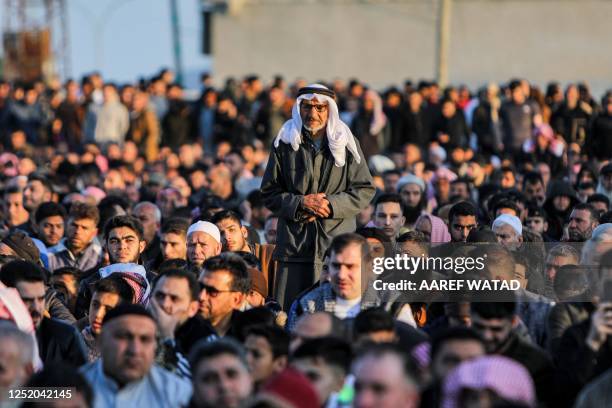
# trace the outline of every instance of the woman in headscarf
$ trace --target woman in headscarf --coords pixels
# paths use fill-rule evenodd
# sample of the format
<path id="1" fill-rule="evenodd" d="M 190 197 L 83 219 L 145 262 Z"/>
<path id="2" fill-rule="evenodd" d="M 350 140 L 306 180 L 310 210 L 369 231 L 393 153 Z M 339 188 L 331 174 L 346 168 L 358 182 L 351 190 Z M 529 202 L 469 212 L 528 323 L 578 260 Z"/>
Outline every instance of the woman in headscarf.
<path id="1" fill-rule="evenodd" d="M 564 158 L 567 148 L 566 144 L 562 137 L 556 135 L 552 128 L 546 124 L 542 124 L 535 128 L 533 133 L 533 137 L 525 142 L 523 146 L 523 161 L 535 164 L 541 162 L 548 163 L 552 174 L 559 174 L 563 171 L 564 165 Z"/>
<path id="2" fill-rule="evenodd" d="M 451 237 L 447 227 L 443 220 L 436 216 L 424 213 L 417 220 L 415 224 L 415 230 L 423 233 L 430 242 L 436 244 L 451 242 Z"/>
<path id="3" fill-rule="evenodd" d="M 383 111 L 382 100 L 378 94 L 372 90 L 367 90 L 364 95 L 360 109 L 353 120 L 351 128 L 355 136 L 360 142 L 366 161 L 371 156 L 377 154 L 386 149 L 387 143 L 386 131 L 387 129 L 387 119 Z"/>

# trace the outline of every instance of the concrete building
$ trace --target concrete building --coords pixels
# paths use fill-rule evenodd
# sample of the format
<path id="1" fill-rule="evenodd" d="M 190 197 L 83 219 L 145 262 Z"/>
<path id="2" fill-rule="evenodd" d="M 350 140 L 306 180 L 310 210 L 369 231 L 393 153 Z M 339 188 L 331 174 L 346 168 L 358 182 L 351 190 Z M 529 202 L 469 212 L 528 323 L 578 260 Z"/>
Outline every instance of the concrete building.
<path id="1" fill-rule="evenodd" d="M 357 77 L 378 88 L 401 83 L 406 79 L 434 78 L 436 71 L 436 29 L 439 0 L 226 0 L 227 12 L 215 14 L 213 26 L 213 72 L 218 82 L 227 77 L 256 73 L 266 80 L 278 73 L 290 80 L 300 77 L 309 80 Z M 580 80 L 587 80 L 597 96 L 612 85 L 612 48 L 610 44 L 610 23 L 612 19 L 612 1 L 598 0 L 452 0 L 449 81 L 454 84 L 464 83 L 473 88 L 491 81 L 504 82 L 513 77 L 525 77 L 542 86 L 552 79 L 565 83 Z"/>

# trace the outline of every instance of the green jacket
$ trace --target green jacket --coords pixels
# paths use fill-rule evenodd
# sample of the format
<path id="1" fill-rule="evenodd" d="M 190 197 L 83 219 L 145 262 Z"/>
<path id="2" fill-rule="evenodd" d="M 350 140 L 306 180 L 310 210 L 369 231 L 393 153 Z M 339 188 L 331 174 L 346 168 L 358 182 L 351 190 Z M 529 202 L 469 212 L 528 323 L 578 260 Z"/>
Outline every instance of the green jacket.
<path id="1" fill-rule="evenodd" d="M 371 175 L 360 147 L 356 140 L 361 160 L 359 165 L 347 149 L 345 166 L 339 167 L 335 166 L 334 159 L 328 147 L 326 138 L 322 141 L 320 151 L 316 148 L 309 137 L 302 132 L 303 141 L 296 152 L 289 144 L 281 142 L 277 149 L 273 146 L 262 182 L 261 189 L 266 207 L 279 216 L 277 231 L 277 243 L 272 259 L 288 262 L 322 262 L 324 253 L 335 236 L 356 230 L 356 215 L 369 204 L 375 192 Z M 331 205 L 331 216 L 325 219 L 317 218 L 314 222 L 306 223 L 299 220 L 305 216 L 302 210 L 303 195 L 325 193 Z"/>

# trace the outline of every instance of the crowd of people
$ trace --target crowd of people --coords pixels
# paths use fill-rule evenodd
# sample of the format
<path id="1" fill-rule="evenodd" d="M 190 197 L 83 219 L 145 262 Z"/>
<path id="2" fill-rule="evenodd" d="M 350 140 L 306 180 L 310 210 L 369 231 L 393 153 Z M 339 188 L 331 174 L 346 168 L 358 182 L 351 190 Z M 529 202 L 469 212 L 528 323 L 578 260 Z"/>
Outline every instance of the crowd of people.
<path id="1" fill-rule="evenodd" d="M 289 84 L 280 75 L 267 84 L 256 76 L 228 80 L 216 89 L 211 76 L 204 73 L 198 100 L 189 100 L 169 69 L 133 84 L 113 85 L 96 72 L 77 81 L 24 84 L 0 81 L 0 222 L 0 406 L 36 406 L 11 392 L 21 387 L 69 387 L 71 399 L 48 399 L 49 406 L 102 407 L 144 406 L 157 407 L 603 407 L 612 405 L 612 90 L 597 101 L 586 84 L 549 84 L 545 92 L 522 78 L 473 90 L 422 81 L 378 92 L 356 79 L 311 85 L 301 78 Z M 481 281 L 519 282 L 519 290 L 494 292 L 490 298 L 450 297 L 441 292 L 371 291 L 373 279 L 438 282 L 458 278 L 453 267 L 423 267 L 407 275 L 400 267 L 374 273 L 376 258 L 399 255 L 486 258 L 483 268 L 464 275 Z"/>

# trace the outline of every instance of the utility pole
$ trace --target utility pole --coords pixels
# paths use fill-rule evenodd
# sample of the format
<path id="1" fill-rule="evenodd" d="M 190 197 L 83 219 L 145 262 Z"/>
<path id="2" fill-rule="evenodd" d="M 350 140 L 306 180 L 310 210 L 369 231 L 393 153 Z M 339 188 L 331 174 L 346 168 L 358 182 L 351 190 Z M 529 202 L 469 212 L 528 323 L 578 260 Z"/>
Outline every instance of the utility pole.
<path id="1" fill-rule="evenodd" d="M 182 84 L 182 66 L 181 53 L 180 30 L 179 17 L 177 4 L 177 0 L 170 0 L 171 15 L 172 35 L 173 51 L 177 83 Z"/>
<path id="2" fill-rule="evenodd" d="M 440 87 L 443 88 L 448 84 L 449 76 L 449 70 L 448 66 L 451 30 L 452 4 L 452 0 L 438 0 L 438 7 L 437 33 L 436 44 L 436 78 Z"/>

